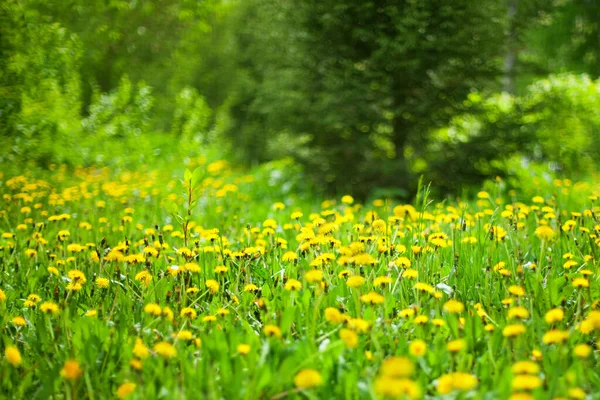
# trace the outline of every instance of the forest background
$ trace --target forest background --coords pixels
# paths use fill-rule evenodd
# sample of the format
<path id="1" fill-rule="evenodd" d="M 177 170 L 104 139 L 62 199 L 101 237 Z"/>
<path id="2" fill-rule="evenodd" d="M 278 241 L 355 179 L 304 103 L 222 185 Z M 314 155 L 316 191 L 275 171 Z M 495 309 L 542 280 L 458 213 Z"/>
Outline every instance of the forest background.
<path id="1" fill-rule="evenodd" d="M 73 0 L 4 0 L 0 8 L 0 161 L 4 169 L 25 165 L 45 169 L 57 164 L 80 166 L 100 165 L 137 168 L 141 165 L 182 165 L 182 158 L 213 151 L 241 168 L 285 159 L 281 172 L 291 191 L 304 188 L 323 193 L 407 198 L 415 193 L 419 180 L 431 182 L 438 195 L 464 192 L 498 176 L 510 183 L 530 177 L 592 179 L 600 164 L 600 4 L 594 0 L 407 0 L 385 1 L 339 0 L 163 0 L 159 1 Z"/>

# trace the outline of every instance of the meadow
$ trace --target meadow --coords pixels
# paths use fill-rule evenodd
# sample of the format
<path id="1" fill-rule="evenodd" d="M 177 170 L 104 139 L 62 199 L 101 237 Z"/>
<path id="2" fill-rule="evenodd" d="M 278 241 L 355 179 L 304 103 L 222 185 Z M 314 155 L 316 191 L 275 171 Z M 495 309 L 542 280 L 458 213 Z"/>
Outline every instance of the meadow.
<path id="1" fill-rule="evenodd" d="M 519 191 L 498 178 L 471 198 L 440 201 L 431 199 L 425 185 L 410 205 L 383 198 L 361 204 L 349 195 L 331 200 L 282 194 L 277 163 L 242 172 L 221 160 L 195 156 L 172 168 L 76 168 L 54 165 L 48 170 L 11 168 L 0 174 L 0 350 L 0 398 L 63 399 L 144 398 L 271 399 L 296 398 L 321 399 L 600 399 L 600 277 L 600 187 L 591 183 L 540 179 Z"/>

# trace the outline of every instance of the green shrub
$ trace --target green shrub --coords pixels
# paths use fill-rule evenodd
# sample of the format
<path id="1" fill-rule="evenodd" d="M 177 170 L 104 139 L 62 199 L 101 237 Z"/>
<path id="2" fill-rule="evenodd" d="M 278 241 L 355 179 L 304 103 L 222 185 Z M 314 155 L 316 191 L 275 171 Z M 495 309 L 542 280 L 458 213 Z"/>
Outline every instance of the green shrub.
<path id="1" fill-rule="evenodd" d="M 434 131 L 424 156 L 414 161 L 412 167 L 414 172 L 423 174 L 443 190 L 454 191 L 465 185 L 474 184 L 491 177 L 512 174 L 519 168 L 529 169 L 532 164 L 542 165 L 559 175 L 574 177 L 586 176 L 600 167 L 600 80 L 594 82 L 587 76 L 565 74 L 550 76 L 529 86 L 525 95 L 517 98 L 504 93 L 485 96 L 476 92 L 470 94 L 464 103 L 465 112 L 452 118 L 450 124 Z"/>
<path id="2" fill-rule="evenodd" d="M 90 115 L 82 120 L 82 124 L 86 133 L 96 136 L 98 140 L 105 140 L 123 138 L 130 135 L 139 136 L 148 128 L 154 101 L 150 87 L 143 82 L 139 82 L 135 88 L 126 75 L 121 80 L 117 89 L 108 94 L 96 92 L 90 108 Z"/>
<path id="3" fill-rule="evenodd" d="M 199 135 L 204 135 L 205 137 L 211 121 L 212 111 L 203 96 L 200 95 L 196 89 L 190 87 L 186 87 L 180 91 L 176 98 L 175 109 L 171 125 L 171 131 L 174 135 L 185 138 L 190 139 Z"/>

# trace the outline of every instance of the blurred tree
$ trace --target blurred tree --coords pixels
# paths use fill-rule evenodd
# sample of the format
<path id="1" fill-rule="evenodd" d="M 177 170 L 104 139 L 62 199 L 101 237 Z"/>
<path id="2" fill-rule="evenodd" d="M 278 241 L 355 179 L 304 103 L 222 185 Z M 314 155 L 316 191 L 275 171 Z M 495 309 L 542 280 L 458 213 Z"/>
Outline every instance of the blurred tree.
<path id="1" fill-rule="evenodd" d="M 552 10 L 554 5 L 555 0 L 506 0 L 504 20 L 505 28 L 505 40 L 504 44 L 505 48 L 504 63 L 503 91 L 512 94 L 516 94 L 517 90 L 516 84 L 517 76 L 521 72 L 519 67 L 520 55 L 523 50 L 527 47 L 527 36 L 530 31 L 537 28 L 543 24 Z"/>
<path id="2" fill-rule="evenodd" d="M 495 84 L 499 75 L 503 38 L 502 21 L 503 5 L 493 0 L 474 3 L 469 0 L 446 1 L 428 0 L 377 1 L 341 0 L 295 2 L 291 1 L 253 0 L 240 24 L 240 81 L 231 109 L 235 123 L 229 132 L 247 159 L 260 161 L 275 154 L 290 153 L 309 167 L 316 179 L 334 189 L 348 189 L 364 193 L 373 186 L 406 188 L 412 183 L 406 158 L 419 152 L 428 138 L 428 129 L 446 123 L 472 87 Z M 269 149 L 267 143 L 280 134 L 286 139 L 275 143 L 288 144 L 286 149 Z"/>
<path id="3" fill-rule="evenodd" d="M 74 142 L 74 136 L 79 130 L 80 91 L 79 70 L 81 49 L 78 41 L 68 30 L 33 9 L 29 8 L 27 0 L 6 0 L 0 8 L 0 135 L 3 144 L 0 159 L 7 157 L 17 157 L 49 161 L 58 158 L 55 153 L 57 148 L 69 148 Z"/>
<path id="4" fill-rule="evenodd" d="M 521 67 L 518 72 L 521 91 L 533 81 L 552 73 L 566 72 L 585 73 L 592 77 L 600 77 L 600 2 L 596 0 L 537 0 L 530 3 L 539 3 L 533 13 L 539 15 L 532 20 L 527 18 L 519 33 L 521 49 L 519 60 Z M 531 11 L 526 11 L 524 15 L 532 15 Z"/>
<path id="5" fill-rule="evenodd" d="M 207 50 L 216 41 L 211 33 L 227 6 L 220 6 L 221 0 L 163 0 L 159 1 L 85 0 L 29 0 L 29 7 L 36 9 L 78 36 L 83 48 L 81 63 L 84 112 L 88 113 L 94 92 L 107 92 L 117 88 L 123 75 L 127 75 L 132 82 L 145 81 L 159 97 L 174 99 L 183 87 L 196 83 L 197 74 L 209 70 L 213 72 L 217 69 L 213 62 L 210 66 L 207 59 L 213 59 L 222 52 Z M 157 102 L 154 117 L 154 128 L 168 131 L 170 119 L 174 109 L 174 101 Z M 209 91 L 212 82 L 203 82 L 205 87 L 198 88 Z"/>
<path id="6" fill-rule="evenodd" d="M 600 109 L 600 79 L 594 81 L 584 75 L 561 74 L 548 76 L 531 84 L 522 96 L 514 97 L 505 93 L 486 96 L 476 92 L 470 94 L 465 102 L 464 113 L 454 116 L 448 125 L 435 131 L 432 140 L 428 143 L 422 169 L 416 172 L 422 173 L 442 190 L 457 192 L 464 182 L 474 182 L 498 175 L 505 176 L 512 170 L 519 169 L 521 164 L 545 165 L 545 169 L 570 178 L 585 177 L 600 168 Z"/>

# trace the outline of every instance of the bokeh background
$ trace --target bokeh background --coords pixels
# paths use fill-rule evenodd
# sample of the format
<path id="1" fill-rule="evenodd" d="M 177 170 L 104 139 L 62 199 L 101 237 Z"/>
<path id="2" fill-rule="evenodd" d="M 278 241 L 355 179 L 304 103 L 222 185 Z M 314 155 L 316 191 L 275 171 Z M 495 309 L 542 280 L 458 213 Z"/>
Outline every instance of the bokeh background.
<path id="1" fill-rule="evenodd" d="M 346 0 L 163 0 L 159 1 L 75 0 L 3 0 L 0 6 L 0 157 L 1 168 L 104 165 L 142 167 L 161 163 L 182 164 L 182 157 L 212 150 L 240 167 L 285 159 L 284 170 L 292 184 L 308 186 L 322 192 L 407 198 L 416 192 L 419 182 L 430 182 L 437 194 L 461 193 L 499 176 L 507 182 L 522 182 L 530 178 L 568 177 L 574 179 L 593 179 L 600 164 L 600 2 L 596 0 L 406 0 L 382 1 Z"/>

